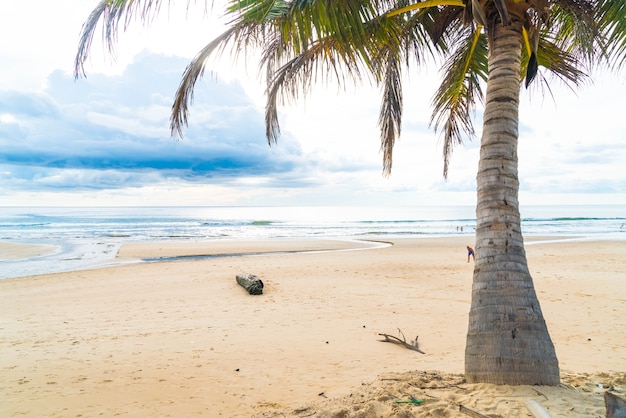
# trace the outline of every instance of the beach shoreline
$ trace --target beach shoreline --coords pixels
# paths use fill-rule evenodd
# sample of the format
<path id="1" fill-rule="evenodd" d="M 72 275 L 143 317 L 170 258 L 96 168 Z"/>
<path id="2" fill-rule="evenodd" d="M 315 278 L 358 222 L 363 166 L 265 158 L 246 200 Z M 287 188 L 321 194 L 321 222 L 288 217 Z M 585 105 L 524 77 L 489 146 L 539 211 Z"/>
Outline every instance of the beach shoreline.
<path id="1" fill-rule="evenodd" d="M 4 242 L 0 241 L 0 262 L 5 261 L 10 261 L 27 260 L 53 254 L 59 250 L 57 246 L 45 244 L 38 244 L 15 242 Z"/>
<path id="2" fill-rule="evenodd" d="M 85 270 L 90 270 L 125 264 L 144 262 L 166 262 L 208 258 L 265 255 L 276 255 L 282 253 L 310 253 L 318 251 L 346 251 L 365 250 L 392 245 L 395 239 L 446 239 L 469 238 L 463 235 L 416 235 L 410 238 L 394 235 L 380 235 L 372 234 L 368 236 L 336 236 L 325 238 L 314 237 L 290 238 L 284 237 L 260 238 L 237 238 L 178 240 L 174 239 L 162 240 L 146 240 L 119 242 L 107 242 L 106 240 L 84 241 L 80 243 L 59 241 L 58 243 L 21 241 L 20 240 L 0 241 L 0 263 L 4 263 L 0 272 L 0 280 Z M 570 235 L 530 235 L 525 238 L 526 245 L 562 242 L 585 241 L 620 241 L 626 238 L 619 236 L 602 236 Z M 222 252 L 216 252 L 215 248 L 220 248 Z M 289 248 L 285 250 L 285 242 Z"/>
<path id="3" fill-rule="evenodd" d="M 356 243 L 331 240 L 223 241 L 188 243 L 155 242 L 126 244 L 120 249 L 117 261 L 216 253 L 275 252 L 262 256 L 206 258 L 167 262 L 134 262 L 93 269 L 0 280 L 1 323 L 5 340 L 0 369 L 5 377 L 0 393 L 7 401 L 0 408 L 3 416 L 111 415 L 117 413 L 133 416 L 270 416 L 268 411 L 292 411 L 320 400 L 328 410 L 339 407 L 362 387 L 376 387 L 377 377 L 435 370 L 454 381 L 462 373 L 473 264 L 466 262 L 465 246 L 473 244 L 465 237 L 443 238 L 392 238 L 393 246 L 357 251 L 344 251 Z M 611 381 L 625 373 L 626 348 L 621 340 L 626 326 L 625 241 L 543 241 L 525 248 L 538 295 L 564 374 L 593 380 L 605 373 Z M 410 340 L 417 335 L 424 355 L 379 341 L 379 333 L 397 334 L 399 328 Z M 257 274 L 266 284 L 265 294 L 251 297 L 235 282 L 236 273 Z M 596 411 L 602 395 L 599 390 L 592 406 L 578 405 L 582 412 Z M 483 413 L 493 413 L 504 406 L 484 404 Z M 371 408 L 395 408 L 391 398 Z M 406 386 L 407 376 L 395 381 Z"/>

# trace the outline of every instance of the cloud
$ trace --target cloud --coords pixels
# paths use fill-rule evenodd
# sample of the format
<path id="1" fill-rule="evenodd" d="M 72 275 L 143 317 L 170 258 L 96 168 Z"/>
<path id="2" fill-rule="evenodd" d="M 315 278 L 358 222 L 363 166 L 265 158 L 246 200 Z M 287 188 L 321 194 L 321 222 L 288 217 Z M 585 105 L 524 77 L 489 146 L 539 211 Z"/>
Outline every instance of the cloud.
<path id="1" fill-rule="evenodd" d="M 192 182 L 245 176 L 286 177 L 285 188 L 293 185 L 293 174 L 286 175 L 303 162 L 299 142 L 283 138 L 280 147 L 269 147 L 266 142 L 263 116 L 238 83 L 227 83 L 217 79 L 201 81 L 196 89 L 194 105 L 190 109 L 190 127 L 185 130 L 185 140 L 177 141 L 170 138 L 168 118 L 173 97 L 187 59 L 144 53 L 121 75 L 96 75 L 77 80 L 60 71 L 52 73 L 43 92 L 0 91 L 0 164 L 5 166 L 3 180 L 11 179 L 17 185 L 36 189 L 124 187 L 171 178 Z"/>
<path id="2" fill-rule="evenodd" d="M 15 91 L 5 91 L 0 93 L 0 108 L 5 115 L 10 115 L 30 118 L 53 117 L 58 116 L 58 109 L 54 103 L 45 95 L 37 93 L 26 93 Z"/>

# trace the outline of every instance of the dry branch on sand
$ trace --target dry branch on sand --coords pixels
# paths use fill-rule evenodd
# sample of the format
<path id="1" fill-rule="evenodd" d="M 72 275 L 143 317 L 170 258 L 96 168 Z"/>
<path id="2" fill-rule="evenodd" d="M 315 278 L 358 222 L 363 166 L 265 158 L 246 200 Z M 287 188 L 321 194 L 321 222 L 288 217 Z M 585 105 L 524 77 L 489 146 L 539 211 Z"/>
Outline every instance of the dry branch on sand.
<path id="1" fill-rule="evenodd" d="M 418 344 L 418 336 L 416 336 L 414 340 L 411 341 L 411 343 L 407 343 L 404 335 L 398 327 L 398 330 L 402 338 L 403 339 L 390 335 L 391 334 L 379 333 L 378 335 L 382 336 L 386 339 L 378 341 L 385 342 L 389 342 L 400 345 L 411 350 L 416 351 L 420 353 L 425 354 L 424 352 L 419 349 Z"/>

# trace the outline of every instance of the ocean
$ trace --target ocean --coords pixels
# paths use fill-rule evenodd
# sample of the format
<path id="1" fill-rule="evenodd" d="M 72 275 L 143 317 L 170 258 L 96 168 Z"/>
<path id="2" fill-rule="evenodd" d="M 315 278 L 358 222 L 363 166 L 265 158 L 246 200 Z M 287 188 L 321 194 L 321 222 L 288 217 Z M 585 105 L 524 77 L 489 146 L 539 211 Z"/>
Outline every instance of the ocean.
<path id="1" fill-rule="evenodd" d="M 0 207 L 0 242 L 53 245 L 56 251 L 48 255 L 22 260 L 8 260 L 0 254 L 0 278 L 7 278 L 88 268 L 112 261 L 123 243 L 147 241 L 206 241 L 230 239 L 267 239 L 276 238 L 365 239 L 372 237 L 468 236 L 468 243 L 472 243 L 475 226 L 475 208 L 471 206 L 414 206 L 410 207 Z M 565 239 L 626 239 L 626 205 L 585 206 L 529 206 L 520 208 L 524 236 L 542 235 L 561 236 Z"/>

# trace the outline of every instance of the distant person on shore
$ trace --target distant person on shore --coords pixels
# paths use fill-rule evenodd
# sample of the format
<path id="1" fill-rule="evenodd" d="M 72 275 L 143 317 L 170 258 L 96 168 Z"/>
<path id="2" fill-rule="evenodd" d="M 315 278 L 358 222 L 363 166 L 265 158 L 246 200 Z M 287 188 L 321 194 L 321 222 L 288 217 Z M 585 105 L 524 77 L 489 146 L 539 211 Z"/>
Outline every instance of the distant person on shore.
<path id="1" fill-rule="evenodd" d="M 468 256 L 467 261 L 469 264 L 470 260 L 470 256 L 475 262 L 475 253 L 473 248 L 469 246 L 467 246 Z"/>

